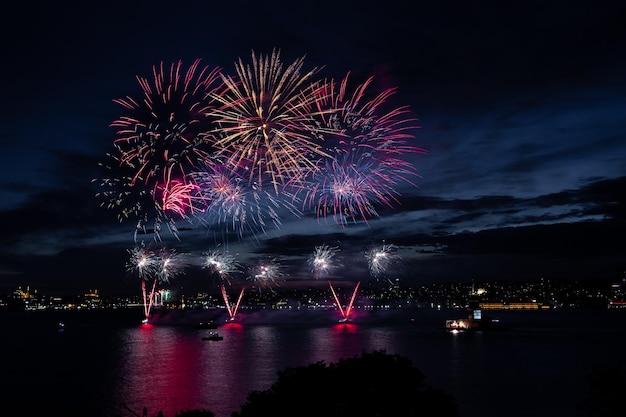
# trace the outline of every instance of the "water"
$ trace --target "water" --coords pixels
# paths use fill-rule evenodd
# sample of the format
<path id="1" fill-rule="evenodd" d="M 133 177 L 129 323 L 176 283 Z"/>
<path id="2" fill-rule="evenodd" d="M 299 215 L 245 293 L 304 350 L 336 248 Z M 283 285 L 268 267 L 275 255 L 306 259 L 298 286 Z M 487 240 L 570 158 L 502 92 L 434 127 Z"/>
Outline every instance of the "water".
<path id="1" fill-rule="evenodd" d="M 186 409 L 209 409 L 219 417 L 229 417 L 231 412 L 237 411 L 250 391 L 267 389 L 276 379 L 279 370 L 320 361 L 331 362 L 379 349 L 409 357 L 415 366 L 425 374 L 427 383 L 455 396 L 462 417 L 534 416 L 539 417 L 561 415 L 580 417 L 588 415 L 579 408 L 588 388 L 585 378 L 593 368 L 619 363 L 623 352 L 625 311 L 541 311 L 493 312 L 509 328 L 496 332 L 448 333 L 441 329 L 446 318 L 462 317 L 462 312 L 420 309 L 407 311 L 357 313 L 352 324 L 337 324 L 334 312 L 298 312 L 240 313 L 241 323 L 221 324 L 218 330 L 225 338 L 220 342 L 201 341 L 208 330 L 193 329 L 194 324 L 211 319 L 225 321 L 221 311 L 185 312 L 177 311 L 156 313 L 150 325 L 140 325 L 141 310 L 2 313 L 3 333 L 0 344 L 5 404 L 0 410 L 23 416 L 50 416 L 131 417 L 147 406 L 151 417 L 160 410 L 168 417 Z M 59 333 L 56 323 L 65 322 L 65 330 Z"/>

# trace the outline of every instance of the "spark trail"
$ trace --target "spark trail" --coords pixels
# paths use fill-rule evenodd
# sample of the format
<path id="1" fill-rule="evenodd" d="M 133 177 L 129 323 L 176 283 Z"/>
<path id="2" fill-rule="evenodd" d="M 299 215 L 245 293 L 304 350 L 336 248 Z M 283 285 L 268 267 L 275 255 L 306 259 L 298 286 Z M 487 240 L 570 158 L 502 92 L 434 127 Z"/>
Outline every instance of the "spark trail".
<path id="1" fill-rule="evenodd" d="M 333 287 L 331 282 L 329 282 L 329 285 L 337 306 L 341 313 L 342 317 L 341 322 L 350 322 L 351 318 L 350 316 L 352 312 L 353 305 L 358 289 L 360 285 L 360 281 L 357 283 L 350 299 L 350 301 L 346 308 L 344 309 L 341 302 L 340 302 L 335 290 Z"/>
<path id="2" fill-rule="evenodd" d="M 230 321 L 234 321 L 236 317 L 239 308 L 244 292 L 245 288 L 242 288 L 236 303 L 234 306 L 231 306 L 229 300 L 226 290 L 224 285 L 221 285 L 221 290 L 225 305 L 230 317 Z"/>

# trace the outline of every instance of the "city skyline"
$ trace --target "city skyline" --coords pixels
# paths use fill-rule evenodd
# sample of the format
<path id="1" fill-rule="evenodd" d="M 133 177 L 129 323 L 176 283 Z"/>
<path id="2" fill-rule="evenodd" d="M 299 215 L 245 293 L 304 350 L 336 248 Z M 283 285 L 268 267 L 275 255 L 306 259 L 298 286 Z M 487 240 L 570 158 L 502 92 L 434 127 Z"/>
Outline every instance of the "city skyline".
<path id="1" fill-rule="evenodd" d="M 98 13 L 49 5 L 19 6 L 15 16 L 25 29 L 24 33 L 4 33 L 7 64 L 0 70 L 8 84 L 0 114 L 4 123 L 5 162 L 0 185 L 3 236 L 0 248 L 0 287 L 6 291 L 26 285 L 60 293 L 98 288 L 104 293 L 139 291 L 139 278 L 128 271 L 129 251 L 136 247 L 135 218 L 119 222 L 117 211 L 100 208 L 99 164 L 112 149 L 117 131 L 110 125 L 126 115 L 118 100 L 142 96 L 137 77 L 151 79 L 154 65 L 182 62 L 186 69 L 196 61 L 234 77 L 239 59 L 248 64 L 253 53 L 268 54 L 279 49 L 284 67 L 302 59 L 302 72 L 320 68 L 315 79 L 342 79 L 347 73 L 357 85 L 373 77 L 372 94 L 398 88 L 386 101 L 391 108 L 407 108 L 412 123 L 410 145 L 425 150 L 409 154 L 407 159 L 417 175 L 393 183 L 394 201 L 376 206 L 377 214 L 343 224 L 320 219 L 312 208 L 280 212 L 280 221 L 227 239 L 193 218 L 175 220 L 176 233 L 161 230 L 162 244 L 186 256 L 184 270 L 167 284 L 200 288 L 220 283 L 203 266 L 205 254 L 226 249 L 247 270 L 234 278 L 239 285 L 252 284 L 248 272 L 264 261 L 275 261 L 280 268 L 279 286 L 399 279 L 408 285 L 433 282 L 506 279 L 618 279 L 626 269 L 624 207 L 626 179 L 626 149 L 625 132 L 626 89 L 624 48 L 626 31 L 618 22 L 625 11 L 617 5 L 558 1 L 547 11 L 538 4 L 509 5 L 456 3 L 448 6 L 420 3 L 418 10 L 396 1 L 372 11 L 334 2 L 330 12 L 316 2 L 294 11 L 271 3 L 243 7 L 182 4 L 168 7 L 168 26 L 154 25 L 165 12 L 157 4 L 107 5 Z M 308 261 L 321 244 L 337 248 L 335 269 L 317 276 Z M 368 251 L 386 246 L 394 248 L 395 261 L 373 274 Z M 153 246 L 154 234 L 148 233 L 138 240 Z"/>

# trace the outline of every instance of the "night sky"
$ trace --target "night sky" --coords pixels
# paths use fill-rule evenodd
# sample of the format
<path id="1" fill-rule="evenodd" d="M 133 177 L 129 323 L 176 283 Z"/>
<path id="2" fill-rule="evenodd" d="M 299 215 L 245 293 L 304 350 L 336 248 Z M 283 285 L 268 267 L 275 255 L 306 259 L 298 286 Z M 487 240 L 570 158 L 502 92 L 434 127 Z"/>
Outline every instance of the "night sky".
<path id="1" fill-rule="evenodd" d="M 407 105 L 417 121 L 413 144 L 427 151 L 410 157 L 418 174 L 414 185 L 398 185 L 398 203 L 380 209 L 378 217 L 344 227 L 318 221 L 311 213 L 282 218 L 282 226 L 239 240 L 228 240 L 228 250 L 247 266 L 265 257 L 275 257 L 285 274 L 281 286 L 316 283 L 306 262 L 316 245 L 338 246 L 337 262 L 341 265 L 326 280 L 372 281 L 364 254 L 372 246 L 390 245 L 396 248 L 397 260 L 386 269 L 384 279 L 399 279 L 403 285 L 464 281 L 558 279 L 621 279 L 626 268 L 625 222 L 626 175 L 626 4 L 620 1 L 430 2 L 383 2 L 376 4 L 336 1 L 294 2 L 110 2 L 95 7 L 89 2 L 70 7 L 44 1 L 16 4 L 4 14 L 0 72 L 3 82 L 0 112 L 3 163 L 0 167 L 0 294 L 25 285 L 47 294 L 81 293 L 94 288 L 105 294 L 139 292 L 138 278 L 127 273 L 128 250 L 134 248 L 134 221 L 118 222 L 117 213 L 99 206 L 99 163 L 112 149 L 116 131 L 108 126 L 126 110 L 112 100 L 142 93 L 135 76 L 151 77 L 152 65 L 181 61 L 189 66 L 197 57 L 206 65 L 232 75 L 238 58 L 249 63 L 252 51 L 267 55 L 277 48 L 286 66 L 304 56 L 304 69 L 320 68 L 319 77 L 342 78 L 347 72 L 361 82 L 374 75 L 374 88 L 398 88 L 390 100 L 395 107 Z M 196 222 L 178 221 L 180 241 L 162 231 L 163 243 L 188 256 L 189 266 L 170 285 L 191 291 L 214 288 L 200 266 L 202 253 L 227 245 Z"/>

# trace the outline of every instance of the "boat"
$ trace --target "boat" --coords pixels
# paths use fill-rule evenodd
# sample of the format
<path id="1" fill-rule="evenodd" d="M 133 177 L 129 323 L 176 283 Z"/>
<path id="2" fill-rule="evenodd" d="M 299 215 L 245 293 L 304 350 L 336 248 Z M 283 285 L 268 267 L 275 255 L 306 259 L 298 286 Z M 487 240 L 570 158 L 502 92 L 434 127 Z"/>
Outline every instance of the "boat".
<path id="1" fill-rule="evenodd" d="M 201 322 L 194 326 L 195 329 L 217 329 L 217 325 L 212 321 L 208 321 L 210 322 Z"/>
<path id="2" fill-rule="evenodd" d="M 204 336 L 203 335 L 202 340 L 217 341 L 223 340 L 223 336 L 220 335 L 216 332 L 208 332 L 210 333 L 206 336 Z"/>
<path id="3" fill-rule="evenodd" d="M 466 318 L 456 319 L 447 319 L 445 322 L 445 329 L 452 332 L 467 331 L 497 330 L 501 328 L 499 320 L 483 315 L 478 300 L 470 300 L 467 310 L 468 314 Z"/>

